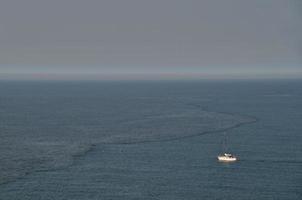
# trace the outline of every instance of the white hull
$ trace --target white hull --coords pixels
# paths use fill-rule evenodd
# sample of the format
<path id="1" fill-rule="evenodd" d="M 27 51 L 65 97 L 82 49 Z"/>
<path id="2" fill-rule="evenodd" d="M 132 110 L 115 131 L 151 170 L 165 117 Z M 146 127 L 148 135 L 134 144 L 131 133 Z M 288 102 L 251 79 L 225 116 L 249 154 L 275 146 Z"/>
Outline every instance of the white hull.
<path id="1" fill-rule="evenodd" d="M 224 155 L 221 155 L 217 157 L 219 161 L 226 162 L 232 162 L 237 161 L 237 158 L 234 156 L 230 154 L 225 153 Z"/>
<path id="2" fill-rule="evenodd" d="M 224 162 L 233 162 L 237 160 L 235 157 L 231 158 L 223 156 L 218 156 L 218 160 Z"/>

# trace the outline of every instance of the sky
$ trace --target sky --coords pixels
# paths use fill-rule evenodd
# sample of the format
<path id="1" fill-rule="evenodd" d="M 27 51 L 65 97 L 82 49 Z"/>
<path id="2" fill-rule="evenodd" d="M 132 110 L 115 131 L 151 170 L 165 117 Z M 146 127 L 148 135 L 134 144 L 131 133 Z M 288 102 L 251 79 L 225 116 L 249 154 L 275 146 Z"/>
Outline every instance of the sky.
<path id="1" fill-rule="evenodd" d="M 122 0 L 1 0 L 0 5 L 0 79 L 18 78 L 49 79 L 71 78 L 80 79 L 108 79 L 189 78 L 234 77 L 244 78 L 251 77 L 302 77 L 302 1 L 296 0 Z"/>

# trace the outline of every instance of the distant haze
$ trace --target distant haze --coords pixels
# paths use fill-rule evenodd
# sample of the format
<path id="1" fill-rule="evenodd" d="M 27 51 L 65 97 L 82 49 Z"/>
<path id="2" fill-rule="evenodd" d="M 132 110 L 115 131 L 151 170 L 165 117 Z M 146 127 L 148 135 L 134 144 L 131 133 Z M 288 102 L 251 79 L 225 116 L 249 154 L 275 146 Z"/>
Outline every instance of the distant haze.
<path id="1" fill-rule="evenodd" d="M 245 78 L 274 77 L 302 77 L 302 1 L 298 0 L 84 0 L 2 0 L 0 4 L 0 79 L 163 79 L 222 78 L 226 77 Z"/>

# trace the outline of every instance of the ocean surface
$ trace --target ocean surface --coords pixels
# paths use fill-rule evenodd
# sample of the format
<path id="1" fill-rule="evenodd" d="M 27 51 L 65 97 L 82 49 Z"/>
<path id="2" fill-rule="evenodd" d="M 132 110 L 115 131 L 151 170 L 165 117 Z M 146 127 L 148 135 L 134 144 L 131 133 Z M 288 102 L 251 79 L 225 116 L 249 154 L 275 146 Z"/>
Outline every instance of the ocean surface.
<path id="1" fill-rule="evenodd" d="M 302 80 L 277 80 L 221 81 L 119 81 L 89 81 L 70 82 L 34 81 L 0 81 L 0 200 L 7 200 L 97 200 L 132 200 L 136 199 L 157 200 L 191 200 L 195 199 L 254 200 L 298 200 L 302 199 Z M 227 140 L 227 149 L 239 157 L 239 162 L 226 164 L 217 162 L 216 156 L 223 151 L 221 146 L 226 134 Z"/>

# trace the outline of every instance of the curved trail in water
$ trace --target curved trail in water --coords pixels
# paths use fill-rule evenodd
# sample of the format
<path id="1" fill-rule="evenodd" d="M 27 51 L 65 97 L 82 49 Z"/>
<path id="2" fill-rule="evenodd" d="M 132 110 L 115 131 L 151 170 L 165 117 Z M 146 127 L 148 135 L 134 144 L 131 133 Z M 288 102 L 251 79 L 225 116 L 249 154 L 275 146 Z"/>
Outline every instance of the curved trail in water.
<path id="1" fill-rule="evenodd" d="M 242 122 L 241 122 L 229 127 L 220 129 L 218 130 L 205 131 L 197 133 L 184 136 L 180 136 L 173 138 L 166 139 L 150 140 L 145 141 L 127 142 L 116 142 L 109 143 L 111 142 L 105 143 L 97 143 L 94 145 L 99 145 L 103 144 L 110 145 L 128 145 L 135 144 L 154 143 L 163 142 L 176 141 L 191 138 L 200 136 L 208 134 L 225 132 L 233 129 L 238 128 L 244 125 L 255 123 L 259 121 L 259 119 L 254 116 L 244 115 L 235 113 L 225 112 L 208 111 L 207 109 L 202 108 L 202 106 L 198 104 L 185 104 L 192 107 L 198 108 L 204 112 L 221 114 L 226 115 L 235 116 L 239 116 L 247 118 L 250 118 L 250 121 Z"/>
<path id="2" fill-rule="evenodd" d="M 233 125 L 228 127 L 215 130 L 212 130 L 200 132 L 184 136 L 179 136 L 173 137 L 166 139 L 144 140 L 139 141 L 127 142 L 99 142 L 88 144 L 86 150 L 82 152 L 75 154 L 71 155 L 71 163 L 57 168 L 39 169 L 38 169 L 31 171 L 26 172 L 22 175 L 12 180 L 5 181 L 1 183 L 0 184 L 1 185 L 12 183 L 25 178 L 27 176 L 33 173 L 40 172 L 46 172 L 62 170 L 74 165 L 76 160 L 80 158 L 85 156 L 91 152 L 94 151 L 94 148 L 99 145 L 133 145 L 138 144 L 155 143 L 164 142 L 177 141 L 181 140 L 200 136 L 208 134 L 219 133 L 227 131 L 249 124 L 255 123 L 260 120 L 259 119 L 253 116 L 244 115 L 235 113 L 222 112 L 210 111 L 206 109 L 204 109 L 201 105 L 197 104 L 191 104 L 185 104 L 188 106 L 200 109 L 201 111 L 209 113 L 213 113 L 232 116 L 240 116 L 244 118 L 248 118 L 251 119 L 243 122 L 235 123 L 237 124 Z"/>
<path id="3" fill-rule="evenodd" d="M 36 169 L 32 171 L 28 171 L 18 177 L 15 177 L 14 179 L 1 182 L 0 183 L 0 187 L 1 185 L 5 185 L 7 184 L 16 182 L 23 179 L 27 176 L 34 173 L 41 172 L 45 172 L 58 171 L 63 170 L 69 167 L 74 165 L 74 161 L 78 158 L 80 158 L 86 156 L 89 152 L 93 151 L 93 150 L 96 145 L 94 144 L 89 144 L 91 145 L 87 145 L 87 147 L 85 151 L 75 154 L 71 155 L 71 163 L 64 166 L 53 168 L 40 169 Z"/>

